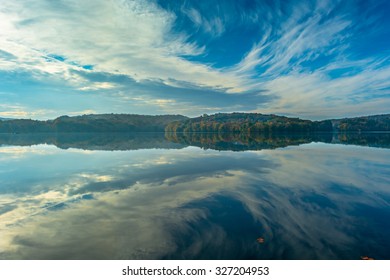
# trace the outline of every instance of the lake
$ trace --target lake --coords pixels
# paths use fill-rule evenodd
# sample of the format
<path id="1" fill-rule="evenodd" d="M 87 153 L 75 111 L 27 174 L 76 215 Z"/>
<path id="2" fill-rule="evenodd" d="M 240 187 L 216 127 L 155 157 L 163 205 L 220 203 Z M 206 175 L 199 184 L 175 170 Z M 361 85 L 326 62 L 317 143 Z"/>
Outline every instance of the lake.
<path id="1" fill-rule="evenodd" d="M 204 134 L 182 135 L 147 134 L 128 135 L 120 134 L 33 134 L 29 135 L 2 134 L 0 140 L 0 259 L 350 259 L 354 260 L 366 256 L 376 259 L 390 259 L 390 134 L 320 135 L 259 135 L 255 136 Z"/>

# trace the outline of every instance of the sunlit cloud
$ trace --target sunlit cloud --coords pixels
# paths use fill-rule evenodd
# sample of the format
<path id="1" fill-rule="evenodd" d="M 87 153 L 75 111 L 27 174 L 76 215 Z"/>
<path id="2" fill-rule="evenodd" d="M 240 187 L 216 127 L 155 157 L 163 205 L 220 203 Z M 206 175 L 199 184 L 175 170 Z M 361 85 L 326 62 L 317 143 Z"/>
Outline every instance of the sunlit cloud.
<path id="1" fill-rule="evenodd" d="M 55 112 L 54 110 L 48 109 L 36 109 L 30 110 L 25 106 L 9 104 L 0 104 L 0 116 L 8 118 L 41 118 L 42 116 L 46 116 Z"/>
<path id="2" fill-rule="evenodd" d="M 367 70 L 353 76 L 340 77 L 336 79 L 331 79 L 321 72 L 315 73 L 311 73 L 293 74 L 279 77 L 267 83 L 266 86 L 270 91 L 281 97 L 276 103 L 275 107 L 263 109 L 264 112 L 286 114 L 305 117 L 315 119 L 337 118 L 358 116 L 371 114 L 386 113 L 390 105 L 390 100 L 388 97 L 387 90 L 390 86 L 390 67 L 378 70 Z M 371 110 L 375 107 L 375 111 Z"/>
<path id="3" fill-rule="evenodd" d="M 91 109 L 86 109 L 88 110 L 79 111 L 69 112 L 69 115 L 81 115 L 90 114 L 94 114 L 98 113 L 96 111 Z"/>
<path id="4" fill-rule="evenodd" d="M 114 179 L 113 176 L 109 175 L 90 174 L 85 173 L 79 175 L 80 177 L 85 178 L 92 181 L 99 182 L 108 182 L 113 180 Z"/>
<path id="5" fill-rule="evenodd" d="M 55 153 L 53 147 L 45 144 L 40 144 L 31 147 L 15 146 L 4 146 L 0 147 L 0 161 L 7 161 L 11 159 L 21 159 L 25 157 L 28 157 L 40 155 L 42 156 L 45 155 L 49 155 Z"/>
<path id="6" fill-rule="evenodd" d="M 389 84 L 388 22 L 385 11 L 389 7 L 386 2 L 375 1 L 356 4 L 352 1 L 288 1 L 269 3 L 262 1 L 249 1 L 245 4 L 235 1 L 203 3 L 196 1 L 108 1 L 54 3 L 49 1 L 17 0 L 0 4 L 0 80 L 7 104 L 21 107 L 13 110 L 1 110 L 0 115 L 5 117 L 34 118 L 54 117 L 56 113 L 65 114 L 90 110 L 97 113 L 108 112 L 157 114 L 168 113 L 180 113 L 193 116 L 205 113 L 240 111 L 286 114 L 313 119 L 382 113 L 388 113 L 390 82 Z"/>
<path id="7" fill-rule="evenodd" d="M 79 89 L 83 91 L 95 90 L 106 89 L 111 89 L 116 87 L 114 86 L 116 85 L 105 82 L 101 82 L 103 83 L 94 83 L 88 86 L 84 86 Z"/>
<path id="8" fill-rule="evenodd" d="M 291 6 L 291 16 L 280 23 L 280 29 L 275 35 L 270 25 L 266 30 L 262 38 L 232 70 L 241 76 L 253 77 L 253 86 L 265 88 L 270 94 L 280 97 L 266 107 L 260 106 L 255 111 L 284 114 L 316 119 L 363 115 L 378 113 L 386 113 L 389 107 L 390 69 L 387 62 L 389 58 L 388 54 L 374 54 L 372 58 L 364 59 L 354 59 L 350 52 L 352 48 L 349 39 L 353 37 L 355 30 L 363 27 L 368 22 L 357 22 L 352 13 L 345 12 L 334 17 L 329 17 L 329 13 L 338 8 L 332 1 L 321 1 L 312 3 L 304 2 Z"/>
<path id="9" fill-rule="evenodd" d="M 181 58 L 180 55 L 198 55 L 202 53 L 202 49 L 193 44 L 185 42 L 185 34 L 170 33 L 174 23 L 175 15 L 164 10 L 151 2 L 139 1 L 116 1 L 108 3 L 104 1 L 95 1 L 94 6 L 87 3 L 64 3 L 61 9 L 52 4 L 42 1 L 26 1 L 15 1 L 11 4 L 3 4 L 2 14 L 9 14 L 4 19 L 7 23 L 7 31 L 2 37 L 2 49 L 23 61 L 30 57 L 26 64 L 18 67 L 29 68 L 31 64 L 39 70 L 44 72 L 53 73 L 61 72 L 68 75 L 68 70 L 92 64 L 94 69 L 111 73 L 120 73 L 128 75 L 137 80 L 148 79 L 167 79 L 173 77 L 203 85 L 221 87 L 236 85 L 234 75 L 224 75 L 206 65 L 190 62 Z M 46 56 L 52 54 L 61 54 L 62 60 L 45 60 Z M 67 17 L 63 17 L 64 9 L 68 13 Z M 56 28 L 46 28 L 49 24 Z M 13 42 L 14 46 L 8 45 L 9 41 Z"/>

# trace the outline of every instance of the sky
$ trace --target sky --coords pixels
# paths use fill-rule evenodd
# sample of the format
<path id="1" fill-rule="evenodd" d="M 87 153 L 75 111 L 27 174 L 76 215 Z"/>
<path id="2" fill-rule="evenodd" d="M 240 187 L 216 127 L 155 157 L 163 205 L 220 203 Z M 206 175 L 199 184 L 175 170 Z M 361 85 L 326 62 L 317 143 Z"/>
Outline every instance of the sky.
<path id="1" fill-rule="evenodd" d="M 386 0 L 344 1 L 234 0 L 97 0 L 93 1 L 59 0 L 15 0 L 0 2 L 0 117 L 12 118 L 50 119 L 63 115 L 77 115 L 97 113 L 166 114 L 182 114 L 190 117 L 221 112 L 252 112 L 282 115 L 314 120 L 390 113 L 390 2 Z"/>

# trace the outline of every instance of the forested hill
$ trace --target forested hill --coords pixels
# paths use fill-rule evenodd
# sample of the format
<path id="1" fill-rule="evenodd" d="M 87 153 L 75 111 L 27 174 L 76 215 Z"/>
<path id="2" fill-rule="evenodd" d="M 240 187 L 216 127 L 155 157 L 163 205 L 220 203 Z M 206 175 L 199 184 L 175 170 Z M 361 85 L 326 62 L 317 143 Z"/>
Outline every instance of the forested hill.
<path id="1" fill-rule="evenodd" d="M 290 133 L 299 132 L 353 132 L 376 131 L 390 131 L 390 114 L 384 115 L 368 116 L 362 117 L 317 121 L 313 121 L 274 115 L 266 115 L 255 113 L 235 113 L 227 114 L 221 113 L 213 115 L 204 115 L 200 117 L 173 122 L 169 124 L 165 127 L 166 132 L 216 132 L 253 133 L 258 133 L 271 132 L 275 133 L 282 132 Z"/>
<path id="2" fill-rule="evenodd" d="M 377 115 L 367 116 L 352 118 L 348 118 L 331 120 L 334 131 L 342 131 L 340 132 L 347 131 L 367 131 L 365 132 L 374 131 L 390 131 L 390 114 L 385 114 L 383 115 Z"/>
<path id="3" fill-rule="evenodd" d="M 64 132 L 82 132 L 86 133 L 105 132 L 163 132 L 166 125 L 172 122 L 185 120 L 187 117 L 179 115 L 166 115 L 154 116 L 146 115 L 124 114 L 94 114 L 86 115 L 72 117 L 66 116 L 62 116 L 53 120 L 43 121 L 21 119 L 17 119 L 4 121 L 0 121 L 0 132 L 5 133 L 41 133 Z"/>
<path id="4" fill-rule="evenodd" d="M 309 120 L 304 120 L 297 118 L 290 118 L 282 116 L 272 115 L 267 115 L 255 113 L 233 113 L 229 114 L 223 113 L 212 115 L 204 115 L 200 117 L 188 119 L 171 123 L 165 128 L 166 132 L 222 132 L 247 133 L 270 132 L 297 132 L 332 131 L 332 123 L 330 120 L 318 122 L 313 122 Z"/>
<path id="5" fill-rule="evenodd" d="M 245 133 L 249 134 L 258 133 L 333 132 L 353 132 L 390 131 L 390 114 L 352 118 L 326 120 L 322 121 L 313 121 L 274 115 L 267 115 L 255 113 L 221 113 L 212 115 L 205 115 L 194 118 L 190 118 L 180 115 L 162 115 L 158 116 L 125 114 L 102 114 L 77 116 L 73 117 L 65 116 L 60 117 L 53 120 L 42 121 L 23 119 L 0 120 L 0 133 L 41 133 L 64 132 L 82 132 L 86 133 L 105 132 L 154 132 L 183 133 L 198 132 Z"/>

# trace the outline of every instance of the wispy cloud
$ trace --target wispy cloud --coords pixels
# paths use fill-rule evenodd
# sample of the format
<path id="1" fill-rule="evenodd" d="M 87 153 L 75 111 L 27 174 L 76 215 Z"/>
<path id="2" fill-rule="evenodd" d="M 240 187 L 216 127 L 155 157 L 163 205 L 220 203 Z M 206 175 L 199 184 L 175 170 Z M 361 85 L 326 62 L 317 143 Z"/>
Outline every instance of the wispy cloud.
<path id="1" fill-rule="evenodd" d="M 209 20 L 209 19 L 205 18 L 201 15 L 199 11 L 193 8 L 191 8 L 187 10 L 184 9 L 183 11 L 193 23 L 194 24 L 196 28 L 200 29 L 205 32 L 211 34 L 214 38 L 215 36 L 217 37 L 221 35 L 225 32 L 225 27 L 221 19 L 222 18 L 220 18 L 216 16 Z"/>
<path id="2" fill-rule="evenodd" d="M 160 258 L 169 256 L 178 250 L 181 256 L 192 258 L 199 255 L 199 249 L 210 249 L 210 244 L 221 243 L 216 250 L 221 249 L 225 254 L 231 228 L 218 221 L 220 202 L 232 201 L 231 214 L 241 210 L 243 214 L 249 221 L 257 221 L 253 234 L 258 234 L 258 224 L 270 237 L 276 236 L 293 249 L 296 257 L 309 256 L 334 256 L 327 246 L 328 242 L 343 248 L 356 240 L 347 233 L 356 231 L 351 225 L 340 222 L 339 217 L 356 218 L 356 213 L 351 211 L 353 205 L 365 205 L 374 209 L 389 207 L 384 195 L 388 193 L 389 179 L 387 175 L 388 151 L 352 146 L 342 149 L 342 160 L 338 157 L 341 151 L 338 145 L 323 145 L 318 143 L 278 150 L 266 150 L 248 153 L 223 153 L 216 151 L 200 153 L 194 148 L 177 150 L 172 157 L 172 150 L 155 150 L 116 154 L 104 152 L 82 157 L 78 154 L 67 154 L 70 165 L 53 179 L 53 172 L 39 173 L 39 183 L 26 185 L 22 188 L 15 190 L 15 181 L 0 194 L 0 233 L 0 256 L 5 259 L 102 258 Z M 59 151 L 53 151 L 54 155 L 35 155 L 28 164 L 19 166 L 23 172 L 15 180 L 33 182 L 36 169 L 50 170 L 52 165 L 64 166 L 64 155 L 58 156 Z M 192 245 L 182 251 L 182 240 L 176 237 L 190 236 Z M 280 256 L 282 246 L 271 246 L 268 253 Z M 381 178 L 373 191 L 371 178 Z M 306 248 L 308 240 L 321 249 Z M 11 160 L 3 165 L 14 167 Z M 332 174 L 323 179 L 319 174 Z M 347 202 L 343 191 L 349 194 Z M 135 238 L 128 238 L 130 231 Z M 222 209 L 225 218 L 227 209 Z M 357 222 L 353 225 L 359 227 L 361 223 Z M 366 238 L 362 231 L 359 236 Z M 43 165 L 38 167 L 31 162 Z"/>
<path id="3" fill-rule="evenodd" d="M 269 109 L 265 108 L 261 110 L 268 113 L 280 113 L 298 116 L 302 116 L 314 119 L 322 119 L 334 117 L 340 117 L 365 115 L 382 113 L 386 113 L 390 107 L 389 91 L 390 67 L 378 70 L 368 70 L 353 76 L 340 77 L 336 79 L 331 79 L 322 73 L 305 73 L 285 75 L 268 82 L 264 84 L 270 91 L 280 96 L 275 107 Z"/>
<path id="4" fill-rule="evenodd" d="M 23 106 L 11 104 L 0 104 L 0 116 L 14 118 L 38 118 L 38 119 L 48 115 L 48 114 L 52 114 L 56 112 L 54 110 L 40 109 L 30 110 Z"/>
<path id="5" fill-rule="evenodd" d="M 329 1 L 320 1 L 315 3 L 304 2 L 290 7 L 290 15 L 285 19 L 280 18 L 280 26 L 278 30 L 273 30 L 274 26 L 269 26 L 259 41 L 231 71 L 241 76 L 251 78 L 253 87 L 260 87 L 266 89 L 270 94 L 280 97 L 267 107 L 260 107 L 256 110 L 270 113 L 274 112 L 300 116 L 317 119 L 335 116 L 339 117 L 380 112 L 387 112 L 389 107 L 390 69 L 388 64 L 389 54 L 379 57 L 374 55 L 363 59 L 354 57 L 352 50 L 350 39 L 355 36 L 355 32 L 367 23 L 361 22 L 345 9 L 340 9 L 339 4 Z"/>
<path id="6" fill-rule="evenodd" d="M 179 108 L 188 115 L 232 110 L 283 113 L 310 118 L 333 117 L 337 107 L 336 115 L 385 112 L 389 94 L 389 55 L 386 36 L 385 4 L 377 1 L 357 4 L 349 1 L 276 1 L 268 4 L 263 1 L 229 1 L 206 3 L 188 0 L 183 2 L 127 0 L 120 1 L 66 2 L 16 0 L 0 3 L 0 64 L 2 91 L 18 95 L 3 102 L 17 106 L 23 106 L 27 110 L 3 110 L 6 116 L 36 117 L 30 111 L 57 109 L 62 105 L 64 113 L 88 110 L 101 111 L 152 113 L 176 113 Z M 364 33 L 372 39 L 372 46 L 368 46 Z M 86 98 L 91 93 L 96 99 Z M 38 98 L 32 98 L 37 93 L 42 95 Z M 68 101 L 59 104 L 60 99 Z M 349 108 L 347 112 L 339 108 Z"/>
<path id="7" fill-rule="evenodd" d="M 175 15 L 160 8 L 155 4 L 149 1 L 96 1 L 92 4 L 87 2 L 73 3 L 63 3 L 61 7 L 46 1 L 32 1 L 26 0 L 3 4 L 1 11 L 3 22 L 7 22 L 4 34 L 0 37 L 1 49 L 17 58 L 20 67 L 51 73 L 60 73 L 70 75 L 68 70 L 87 65 L 93 65 L 94 69 L 110 73 L 120 73 L 128 75 L 137 80 L 148 79 L 167 79 L 172 77 L 202 85 L 219 87 L 224 86 L 237 86 L 237 78 L 232 75 L 224 74 L 205 65 L 188 61 L 180 57 L 184 55 L 189 56 L 202 54 L 203 49 L 195 44 L 186 42 L 186 33 L 172 33 Z M 63 61 L 46 60 L 48 54 L 60 54 L 67 59 Z M 69 63 L 68 60 L 79 64 Z M 15 67 L 17 63 L 9 66 Z"/>

